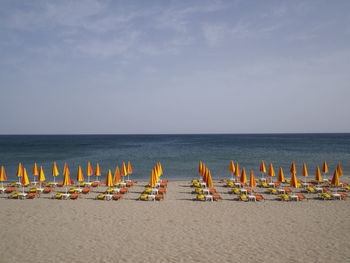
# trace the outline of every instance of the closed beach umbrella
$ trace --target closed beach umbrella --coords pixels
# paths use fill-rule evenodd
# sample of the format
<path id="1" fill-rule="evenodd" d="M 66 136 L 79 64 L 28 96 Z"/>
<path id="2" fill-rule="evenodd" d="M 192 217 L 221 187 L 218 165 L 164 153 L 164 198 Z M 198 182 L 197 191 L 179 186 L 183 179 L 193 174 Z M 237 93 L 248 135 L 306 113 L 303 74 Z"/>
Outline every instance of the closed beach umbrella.
<path id="1" fill-rule="evenodd" d="M 202 167 L 201 178 L 202 176 L 202 181 L 205 182 L 204 178 L 205 176 L 206 168 L 204 163 L 203 163 Z"/>
<path id="2" fill-rule="evenodd" d="M 41 182 L 45 181 L 45 177 L 44 172 L 42 166 L 40 166 L 40 169 L 38 179 L 40 186 L 41 188 Z"/>
<path id="3" fill-rule="evenodd" d="M 242 183 L 246 183 L 247 181 L 246 171 L 244 167 L 242 170 L 241 176 L 240 179 L 241 184 Z"/>
<path id="4" fill-rule="evenodd" d="M 322 178 L 320 168 L 317 166 L 316 170 L 315 181 L 320 182 L 322 182 Z"/>
<path id="5" fill-rule="evenodd" d="M 57 168 L 56 162 L 54 162 L 52 171 L 52 175 L 54 178 L 54 183 L 55 181 L 55 177 L 59 175 L 59 172 Z"/>
<path id="6" fill-rule="evenodd" d="M 263 178 L 264 173 L 266 173 L 266 168 L 263 160 L 262 159 L 260 166 L 260 170 L 262 178 Z"/>
<path id="7" fill-rule="evenodd" d="M 339 186 L 340 184 L 339 178 L 339 174 L 337 170 L 335 170 L 331 181 L 331 185 L 335 186 Z"/>
<path id="8" fill-rule="evenodd" d="M 95 169 L 95 173 L 94 173 L 96 177 L 96 181 L 100 181 L 98 179 L 98 176 L 101 176 L 101 173 L 99 164 L 97 162 Z"/>
<path id="9" fill-rule="evenodd" d="M 114 185 L 112 177 L 111 170 L 108 170 L 108 172 L 106 182 L 106 186 L 109 187 Z"/>
<path id="10" fill-rule="evenodd" d="M 275 176 L 275 173 L 272 163 L 270 163 L 268 172 L 268 176 L 270 176 L 271 178 L 271 183 L 272 181 L 272 177 L 276 177 Z"/>
<path id="11" fill-rule="evenodd" d="M 0 186 L 3 187 L 3 182 L 6 181 L 7 181 L 6 173 L 4 167 L 5 166 L 1 166 L 0 175 L 0 180 L 2 185 Z"/>
<path id="12" fill-rule="evenodd" d="M 308 173 L 307 168 L 305 162 L 303 165 L 302 171 L 302 175 L 304 178 L 304 179 L 306 183 L 306 178 L 308 175 Z"/>
<path id="13" fill-rule="evenodd" d="M 86 173 L 88 178 L 88 183 L 89 181 L 89 179 L 92 174 L 93 176 L 93 172 L 90 162 L 88 162 L 87 169 Z"/>
<path id="14" fill-rule="evenodd" d="M 233 177 L 235 170 L 235 166 L 233 160 L 231 160 L 229 168 L 229 172 L 231 173 L 231 179 L 233 179 Z"/>
<path id="15" fill-rule="evenodd" d="M 116 183 L 121 181 L 119 167 L 117 166 L 115 171 L 113 180 L 115 183 L 116 185 Z"/>
<path id="16" fill-rule="evenodd" d="M 68 191 L 67 186 L 70 185 L 71 185 L 70 173 L 69 169 L 67 165 L 65 165 L 64 176 L 63 185 L 66 186 L 66 195 Z"/>
<path id="17" fill-rule="evenodd" d="M 250 177 L 249 186 L 252 188 L 256 186 L 256 182 L 253 171 L 251 171 Z"/>
<path id="18" fill-rule="evenodd" d="M 198 172 L 201 176 L 202 175 L 203 165 L 203 164 L 200 160 L 199 163 Z"/>
<path id="19" fill-rule="evenodd" d="M 23 171 L 21 183 L 22 185 L 23 193 L 24 195 L 24 186 L 28 185 L 29 183 L 29 182 L 26 169 L 24 167 Z"/>
<path id="20" fill-rule="evenodd" d="M 128 178 L 128 182 L 129 180 L 129 174 L 130 176 L 133 172 L 130 162 L 128 161 L 127 170 Z M 160 174 L 160 171 L 159 172 Z"/>
<path id="21" fill-rule="evenodd" d="M 282 168 L 281 169 L 280 167 L 278 176 L 277 181 L 283 183 L 285 182 L 284 175 Z"/>
<path id="22" fill-rule="evenodd" d="M 150 184 L 152 188 L 155 188 L 156 187 L 156 183 L 155 172 L 153 168 L 151 175 L 151 177 Z"/>
<path id="23" fill-rule="evenodd" d="M 292 174 L 296 174 L 296 167 L 294 162 L 293 161 L 291 167 L 290 171 Z"/>
<path id="24" fill-rule="evenodd" d="M 240 177 L 241 176 L 240 171 L 239 165 L 238 162 L 236 163 L 235 174 L 234 172 L 235 177 Z"/>
<path id="25" fill-rule="evenodd" d="M 203 182 L 207 183 L 205 182 L 207 182 L 207 178 L 209 173 L 209 171 L 207 167 L 205 167 L 205 170 L 203 178 Z"/>
<path id="26" fill-rule="evenodd" d="M 20 184 L 21 177 L 22 179 L 23 169 L 21 163 L 19 163 L 17 172 L 16 176 L 17 175 L 19 182 Z"/>
<path id="27" fill-rule="evenodd" d="M 81 166 L 78 167 L 77 179 L 78 183 L 78 187 L 80 188 L 80 181 L 81 183 L 84 179 L 82 171 Z"/>
<path id="28" fill-rule="evenodd" d="M 125 180 L 125 177 L 128 173 L 127 172 L 126 166 L 124 162 L 123 162 L 121 170 L 121 174 L 124 178 L 123 180 Z"/>
<path id="29" fill-rule="evenodd" d="M 298 186 L 296 175 L 297 174 L 293 173 L 291 179 L 290 186 L 295 188 L 299 187 Z"/>
<path id="30" fill-rule="evenodd" d="M 35 182 L 36 184 L 35 177 L 39 175 L 38 168 L 36 162 L 35 163 L 32 171 L 33 180 L 34 184 Z"/>
<path id="31" fill-rule="evenodd" d="M 163 172 L 162 167 L 160 162 L 159 161 L 159 166 L 160 174 L 163 175 Z"/>
<path id="32" fill-rule="evenodd" d="M 343 176 L 343 173 L 340 163 L 338 163 L 337 167 L 337 171 L 339 175 L 339 176 Z"/>
<path id="33" fill-rule="evenodd" d="M 326 174 L 327 173 L 329 172 L 328 167 L 326 161 L 324 161 L 322 168 L 322 172 Z"/>
<path id="34" fill-rule="evenodd" d="M 213 187 L 213 183 L 211 173 L 212 172 L 208 171 L 207 182 L 206 180 L 206 185 L 208 188 Z"/>

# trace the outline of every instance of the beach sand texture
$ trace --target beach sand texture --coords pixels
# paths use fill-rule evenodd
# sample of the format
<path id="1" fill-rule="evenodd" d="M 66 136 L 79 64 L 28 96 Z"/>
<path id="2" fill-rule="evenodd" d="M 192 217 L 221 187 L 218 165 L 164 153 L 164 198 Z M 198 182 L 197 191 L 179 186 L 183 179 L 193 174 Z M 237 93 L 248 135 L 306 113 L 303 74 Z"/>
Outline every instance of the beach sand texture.
<path id="1" fill-rule="evenodd" d="M 235 262 L 350 262 L 350 200 L 340 201 L 329 201 L 313 200 L 297 202 L 285 202 L 270 200 L 263 202 L 246 202 L 232 201 L 237 196 L 228 194 L 229 188 L 223 187 L 222 183 L 214 182 L 215 187 L 224 200 L 216 202 L 203 202 L 193 201 L 194 195 L 189 181 L 170 181 L 164 201 L 156 202 L 135 201 L 144 188 L 145 182 L 138 182 L 121 201 L 104 201 L 90 200 L 97 195 L 96 191 L 102 191 L 102 186 L 80 200 L 49 200 L 50 194 L 34 200 L 11 200 L 0 198 L 1 209 L 0 216 L 1 232 L 0 263 L 15 262 Z M 268 199 L 276 199 L 276 196 L 264 195 Z"/>

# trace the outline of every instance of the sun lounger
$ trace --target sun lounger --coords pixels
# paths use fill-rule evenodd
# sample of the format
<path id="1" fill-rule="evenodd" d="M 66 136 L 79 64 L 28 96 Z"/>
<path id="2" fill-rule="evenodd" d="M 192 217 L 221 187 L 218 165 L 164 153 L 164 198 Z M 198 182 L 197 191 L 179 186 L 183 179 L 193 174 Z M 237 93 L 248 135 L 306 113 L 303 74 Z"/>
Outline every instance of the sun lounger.
<path id="1" fill-rule="evenodd" d="M 74 193 L 70 195 L 69 199 L 74 200 L 78 199 L 80 196 L 80 194 L 78 193 Z"/>
<path id="2" fill-rule="evenodd" d="M 279 194 L 279 199 L 282 201 L 290 201 L 291 199 L 289 195 L 285 194 L 281 194 L 280 196 Z"/>
<path id="3" fill-rule="evenodd" d="M 303 200 L 301 201 L 306 200 L 308 199 L 302 194 L 295 194 L 295 196 L 297 196 L 299 200 Z"/>
<path id="4" fill-rule="evenodd" d="M 318 195 L 320 199 L 325 200 L 332 200 L 333 198 L 330 194 L 326 193 L 319 193 Z"/>
<path id="5" fill-rule="evenodd" d="M 106 196 L 106 194 L 100 194 L 96 196 L 96 200 L 104 200 Z"/>
<path id="6" fill-rule="evenodd" d="M 212 196 L 214 201 L 218 201 L 222 199 L 220 195 L 218 194 L 213 194 Z"/>
<path id="7" fill-rule="evenodd" d="M 315 188 L 308 186 L 310 187 L 305 187 L 304 190 L 305 191 L 309 193 L 315 193 L 316 192 Z"/>
<path id="8" fill-rule="evenodd" d="M 122 198 L 122 194 L 114 194 L 112 197 L 113 200 L 118 200 Z"/>
<path id="9" fill-rule="evenodd" d="M 270 195 L 271 194 L 275 194 L 275 195 L 279 194 L 279 191 L 277 189 L 273 188 L 269 188 L 267 189 Z"/>
<path id="10" fill-rule="evenodd" d="M 49 193 L 55 188 L 53 187 L 48 187 L 44 189 L 43 192 L 44 193 Z"/>
<path id="11" fill-rule="evenodd" d="M 92 182 L 91 185 L 92 187 L 96 187 L 100 184 L 97 182 Z"/>
<path id="12" fill-rule="evenodd" d="M 139 200 L 143 200 L 144 201 L 148 200 L 148 194 L 141 194 L 141 197 L 140 195 Z"/>
<path id="13" fill-rule="evenodd" d="M 155 199 L 159 201 L 164 199 L 164 195 L 160 194 L 157 194 L 155 197 Z"/>
<path id="14" fill-rule="evenodd" d="M 18 193 L 14 193 L 7 197 L 10 199 L 18 199 L 21 193 L 17 192 Z"/>
<path id="15" fill-rule="evenodd" d="M 17 189 L 17 187 L 9 187 L 5 189 L 5 193 L 11 193 Z"/>
<path id="16" fill-rule="evenodd" d="M 289 188 L 281 188 L 287 193 L 291 193 L 293 191 Z"/>
<path id="17" fill-rule="evenodd" d="M 268 188 L 269 187 L 268 183 L 264 182 L 262 182 L 261 181 L 260 186 L 264 188 Z"/>
<path id="18" fill-rule="evenodd" d="M 226 183 L 226 186 L 229 187 L 233 187 L 234 186 L 234 182 L 230 181 Z"/>
<path id="19" fill-rule="evenodd" d="M 198 194 L 203 192 L 203 189 L 201 188 L 196 188 L 194 192 L 195 193 L 197 193 Z"/>
<path id="20" fill-rule="evenodd" d="M 133 186 L 133 182 L 127 182 L 126 185 L 126 187 L 129 187 Z"/>
<path id="21" fill-rule="evenodd" d="M 120 194 L 124 194 L 128 193 L 129 189 L 127 188 L 121 188 L 120 190 Z"/>
<path id="22" fill-rule="evenodd" d="M 248 195 L 243 194 L 241 195 L 239 195 L 238 198 L 239 201 L 249 201 L 248 197 L 246 196 Z"/>
<path id="23" fill-rule="evenodd" d="M 160 187 L 165 188 L 167 187 L 168 183 L 166 182 L 161 182 L 160 185 Z"/>
<path id="24" fill-rule="evenodd" d="M 90 191 L 93 189 L 89 188 L 84 188 L 82 191 L 83 194 L 87 194 L 91 192 Z"/>
<path id="25" fill-rule="evenodd" d="M 232 188 L 232 194 L 240 194 L 240 189 L 236 188 Z"/>
<path id="26" fill-rule="evenodd" d="M 264 201 L 265 200 L 263 196 L 258 194 L 256 194 L 255 197 L 257 201 Z"/>
<path id="27" fill-rule="evenodd" d="M 164 188 L 162 188 L 158 190 L 159 195 L 160 194 L 164 194 L 163 195 L 166 193 L 166 189 Z"/>
<path id="28" fill-rule="evenodd" d="M 196 200 L 199 201 L 205 201 L 206 199 L 204 194 L 199 194 L 196 196 Z"/>
<path id="29" fill-rule="evenodd" d="M 38 193 L 31 193 L 27 194 L 26 198 L 29 199 L 39 198 L 40 196 L 40 194 Z"/>

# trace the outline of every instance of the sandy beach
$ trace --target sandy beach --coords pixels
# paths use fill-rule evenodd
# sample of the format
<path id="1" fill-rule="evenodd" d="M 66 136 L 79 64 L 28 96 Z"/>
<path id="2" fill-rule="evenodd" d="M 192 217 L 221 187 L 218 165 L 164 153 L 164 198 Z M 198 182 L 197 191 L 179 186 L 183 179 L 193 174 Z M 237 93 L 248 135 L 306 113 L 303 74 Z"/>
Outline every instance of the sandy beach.
<path id="1" fill-rule="evenodd" d="M 307 195 L 309 201 L 291 202 L 276 201 L 276 196 L 265 194 L 266 202 L 247 202 L 233 201 L 236 196 L 228 193 L 230 189 L 215 180 L 214 185 L 223 200 L 216 202 L 205 202 L 193 201 L 194 195 L 189 181 L 170 181 L 165 199 L 157 202 L 136 200 L 144 188 L 145 182 L 138 182 L 121 201 L 103 201 L 91 200 L 105 187 L 99 187 L 92 193 L 78 200 L 53 200 L 48 198 L 53 194 L 42 195 L 38 200 L 10 200 L 6 198 L 0 198 L 1 210 L 0 216 L 1 228 L 0 263 L 15 262 L 206 262 L 210 261 L 224 262 L 345 262 L 350 260 L 350 212 L 349 208 L 350 200 L 342 201 L 338 200 L 324 201 L 312 199 L 317 195 Z M 264 189 L 257 188 L 257 192 L 264 192 Z"/>

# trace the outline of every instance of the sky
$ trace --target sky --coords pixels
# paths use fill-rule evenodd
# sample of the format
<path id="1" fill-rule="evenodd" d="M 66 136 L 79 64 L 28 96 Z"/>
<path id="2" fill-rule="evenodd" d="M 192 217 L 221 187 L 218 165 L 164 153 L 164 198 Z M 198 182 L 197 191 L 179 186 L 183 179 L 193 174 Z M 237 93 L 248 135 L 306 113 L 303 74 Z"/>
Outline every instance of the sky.
<path id="1" fill-rule="evenodd" d="M 34 1 L 0 0 L 0 134 L 96 134 L 241 133 L 350 132 L 350 1 L 244 1 L 207 1 L 203 0 L 169 1 L 111 1 L 84 0 L 74 1 Z"/>

